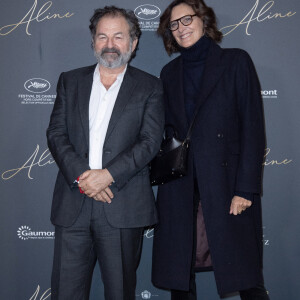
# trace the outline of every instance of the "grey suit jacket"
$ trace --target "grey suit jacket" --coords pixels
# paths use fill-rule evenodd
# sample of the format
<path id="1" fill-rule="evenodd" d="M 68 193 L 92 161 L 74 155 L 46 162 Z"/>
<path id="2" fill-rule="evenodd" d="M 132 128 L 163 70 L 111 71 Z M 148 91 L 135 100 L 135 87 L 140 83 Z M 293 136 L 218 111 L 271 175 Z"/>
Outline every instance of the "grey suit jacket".
<path id="1" fill-rule="evenodd" d="M 157 216 L 152 188 L 150 184 L 148 164 L 159 150 L 163 132 L 164 123 L 163 100 L 163 93 L 160 80 L 153 76 L 135 68 L 128 66 L 114 107 L 107 131 L 103 149 L 103 167 L 108 169 L 115 181 L 112 186 L 114 197 L 111 204 L 104 203 L 106 216 L 110 224 L 115 227 L 122 228 L 140 227 L 151 225 L 157 222 Z M 53 224 L 66 227 L 71 226 L 76 220 L 79 214 L 86 195 L 80 194 L 78 188 L 73 183 L 76 178 L 85 171 L 89 169 L 89 102 L 95 65 L 61 73 L 57 87 L 57 96 L 47 131 L 48 147 L 59 168 L 53 196 L 51 215 L 51 220 Z"/>

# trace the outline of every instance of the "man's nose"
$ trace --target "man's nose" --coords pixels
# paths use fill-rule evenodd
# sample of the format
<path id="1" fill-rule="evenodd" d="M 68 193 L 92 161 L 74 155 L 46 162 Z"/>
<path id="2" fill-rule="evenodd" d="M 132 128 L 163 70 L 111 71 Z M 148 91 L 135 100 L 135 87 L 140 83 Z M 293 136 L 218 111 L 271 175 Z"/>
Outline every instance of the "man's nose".
<path id="1" fill-rule="evenodd" d="M 107 47 L 109 48 L 113 48 L 114 44 L 113 39 L 112 38 L 108 38 L 107 41 Z"/>

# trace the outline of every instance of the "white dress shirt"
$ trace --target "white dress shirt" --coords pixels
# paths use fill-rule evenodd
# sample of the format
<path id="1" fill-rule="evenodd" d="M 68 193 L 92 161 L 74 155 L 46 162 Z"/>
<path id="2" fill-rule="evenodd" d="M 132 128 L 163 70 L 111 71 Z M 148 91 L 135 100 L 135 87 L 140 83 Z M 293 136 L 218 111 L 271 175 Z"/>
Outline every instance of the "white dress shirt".
<path id="1" fill-rule="evenodd" d="M 101 84 L 100 75 L 99 65 L 98 63 L 94 71 L 93 82 L 89 105 L 89 165 L 91 169 L 102 169 L 102 161 L 103 147 L 106 134 L 108 126 L 112 113 L 119 91 L 121 85 L 127 68 L 127 64 L 123 72 L 118 75 L 116 80 L 107 91 L 102 82 Z"/>

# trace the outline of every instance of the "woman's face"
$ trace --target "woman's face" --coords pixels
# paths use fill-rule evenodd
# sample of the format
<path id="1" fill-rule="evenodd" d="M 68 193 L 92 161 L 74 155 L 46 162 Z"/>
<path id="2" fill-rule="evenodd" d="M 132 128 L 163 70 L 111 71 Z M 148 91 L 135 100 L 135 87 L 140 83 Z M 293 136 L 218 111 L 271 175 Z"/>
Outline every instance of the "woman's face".
<path id="1" fill-rule="evenodd" d="M 202 20 L 198 16 L 194 16 L 191 25 L 184 26 L 179 20 L 179 26 L 177 30 L 172 32 L 173 36 L 178 44 L 180 46 L 186 48 L 190 47 L 196 43 L 204 34 L 204 25 Z M 187 15 L 194 15 L 195 13 L 193 9 L 188 5 L 184 3 L 178 5 L 173 8 L 171 13 L 170 22 L 180 18 Z"/>

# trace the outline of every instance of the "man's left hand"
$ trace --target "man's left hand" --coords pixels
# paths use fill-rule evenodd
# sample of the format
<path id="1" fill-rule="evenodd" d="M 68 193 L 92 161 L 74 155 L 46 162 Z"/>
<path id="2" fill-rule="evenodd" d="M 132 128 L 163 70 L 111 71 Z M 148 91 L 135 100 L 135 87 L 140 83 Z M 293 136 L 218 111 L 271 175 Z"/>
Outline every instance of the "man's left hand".
<path id="1" fill-rule="evenodd" d="M 231 202 L 230 211 L 229 213 L 235 215 L 236 215 L 240 214 L 252 205 L 252 202 L 244 198 L 238 196 L 234 196 Z"/>
<path id="2" fill-rule="evenodd" d="M 106 188 L 113 182 L 113 178 L 107 169 L 94 169 L 92 170 L 88 170 L 81 174 L 79 178 L 79 182 L 78 186 L 83 190 L 86 195 L 93 198 L 94 197 L 99 193 Z"/>
<path id="3" fill-rule="evenodd" d="M 109 205 L 112 201 L 112 199 L 114 196 L 112 192 L 108 186 L 107 188 L 103 190 L 95 196 L 94 195 L 94 199 L 97 201 L 100 201 L 105 203 L 109 203 Z"/>

